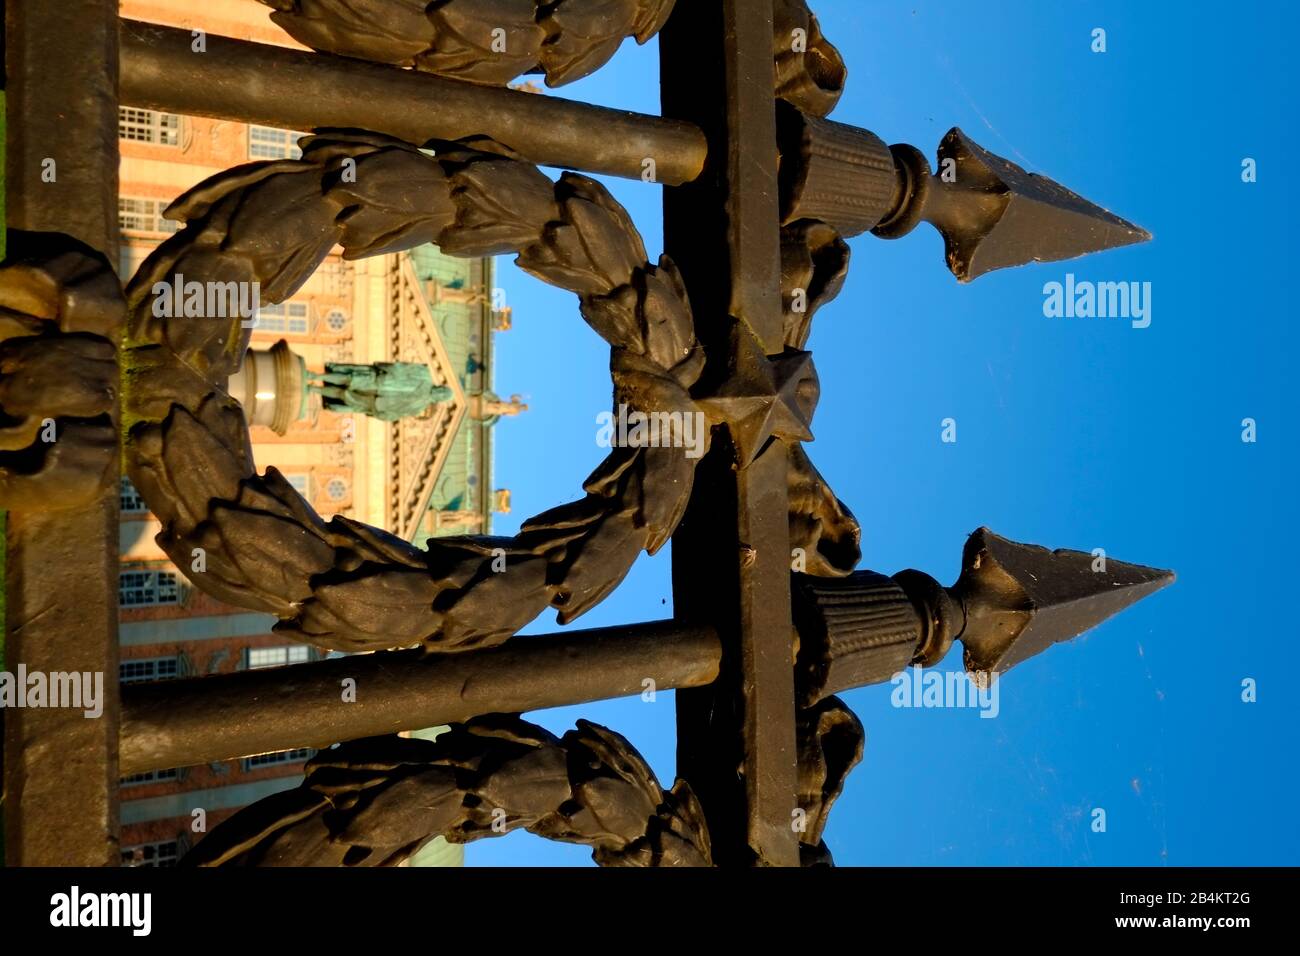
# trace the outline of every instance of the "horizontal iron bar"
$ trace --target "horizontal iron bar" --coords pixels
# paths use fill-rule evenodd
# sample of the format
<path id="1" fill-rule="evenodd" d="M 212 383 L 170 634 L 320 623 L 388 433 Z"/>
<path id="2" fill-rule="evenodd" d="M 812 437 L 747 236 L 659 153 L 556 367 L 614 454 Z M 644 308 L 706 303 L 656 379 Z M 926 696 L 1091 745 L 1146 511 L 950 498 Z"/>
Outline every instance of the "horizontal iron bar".
<path id="1" fill-rule="evenodd" d="M 305 747 L 323 748 L 340 741 L 436 726 L 492 712 L 514 713 L 643 693 L 649 678 L 657 691 L 707 685 L 717 678 L 721 653 L 715 630 L 664 621 L 512 639 L 499 647 L 457 654 L 427 654 L 420 649 L 364 654 L 299 665 L 191 679 L 123 686 L 120 773 L 126 775 Z M 345 702 L 344 680 L 355 680 L 355 701 Z"/>
<path id="2" fill-rule="evenodd" d="M 654 159 L 655 182 L 676 186 L 697 178 L 703 168 L 708 150 L 703 132 L 691 123 L 595 106 L 554 97 L 484 86 L 370 62 L 209 35 L 204 53 L 194 52 L 192 31 L 124 19 L 120 21 L 121 103 L 128 106 L 297 130 L 330 127 L 360 128 L 388 134 L 416 144 L 483 134 L 512 148 L 535 163 L 631 178 L 642 178 L 646 159 Z"/>

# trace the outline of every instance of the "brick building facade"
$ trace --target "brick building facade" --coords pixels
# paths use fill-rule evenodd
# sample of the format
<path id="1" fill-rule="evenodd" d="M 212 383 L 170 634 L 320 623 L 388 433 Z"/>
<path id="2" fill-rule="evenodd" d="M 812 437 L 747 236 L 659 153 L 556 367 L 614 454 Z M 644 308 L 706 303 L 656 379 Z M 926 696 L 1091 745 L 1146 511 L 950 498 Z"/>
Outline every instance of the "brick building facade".
<path id="1" fill-rule="evenodd" d="M 308 282 L 285 303 L 262 305 L 249 349 L 266 351 L 281 340 L 314 373 L 330 362 L 406 361 L 427 364 L 436 383 L 450 386 L 454 397 L 417 418 L 391 423 L 324 410 L 315 394 L 274 397 L 295 404 L 287 429 L 249 426 L 257 467 L 276 466 L 325 519 L 337 513 L 390 530 L 418 544 L 433 535 L 490 532 L 492 511 L 508 508 L 508 492 L 491 487 L 492 424 L 524 407 L 516 400 L 503 404 L 492 391 L 492 334 L 509 326 L 509 311 L 494 307 L 492 262 L 444 257 L 432 246 L 348 263 L 335 249 Z M 127 479 L 121 486 L 120 677 L 123 682 L 195 677 L 317 660 L 323 653 L 272 634 L 273 616 L 227 605 L 194 588 L 152 540 L 160 527 Z M 128 277 L 157 245 L 179 227 L 162 213 L 178 195 L 214 173 L 253 161 L 297 157 L 297 133 L 205 118 L 123 108 L 120 113 L 121 177 L 121 275 Z M 128 865 L 168 865 L 221 820 L 262 796 L 297 784 L 309 751 L 293 751 L 138 775 L 121 781 L 123 862 Z M 122 0 L 122 16 L 265 43 L 298 46 L 268 20 L 266 8 L 246 0 Z M 421 855 L 425 861 L 458 862 L 459 849 L 441 845 Z"/>

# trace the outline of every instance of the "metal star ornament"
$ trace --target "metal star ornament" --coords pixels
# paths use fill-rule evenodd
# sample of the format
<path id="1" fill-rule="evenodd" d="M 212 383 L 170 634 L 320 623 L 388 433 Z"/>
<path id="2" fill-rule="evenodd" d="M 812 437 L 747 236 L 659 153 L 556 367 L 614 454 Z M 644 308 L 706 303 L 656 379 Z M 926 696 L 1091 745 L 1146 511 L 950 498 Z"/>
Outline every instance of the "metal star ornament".
<path id="1" fill-rule="evenodd" d="M 767 356 L 753 335 L 739 324 L 733 329 L 728 374 L 712 391 L 696 400 L 712 423 L 725 423 L 729 429 L 742 468 L 751 463 L 773 437 L 788 442 L 812 440 L 811 421 L 821 391 L 811 352 L 790 350 L 775 356 Z"/>

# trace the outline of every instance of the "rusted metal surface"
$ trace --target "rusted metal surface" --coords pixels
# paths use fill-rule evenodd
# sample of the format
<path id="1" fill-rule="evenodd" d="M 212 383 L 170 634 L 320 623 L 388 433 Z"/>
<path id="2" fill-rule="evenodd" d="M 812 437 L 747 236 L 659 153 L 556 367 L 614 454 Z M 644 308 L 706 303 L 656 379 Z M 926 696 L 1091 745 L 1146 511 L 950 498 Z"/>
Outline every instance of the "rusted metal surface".
<path id="1" fill-rule="evenodd" d="M 534 163 L 640 179 L 647 159 L 654 159 L 657 183 L 674 184 L 694 180 L 705 162 L 705 140 L 692 124 L 506 89 L 495 88 L 373 63 L 208 35 L 204 54 L 193 52 L 191 31 L 127 20 L 122 21 L 121 96 L 124 105 L 297 130 L 331 127 L 364 129 L 385 133 L 419 146 L 429 140 L 483 135 L 511 147 Z"/>
<path id="2" fill-rule="evenodd" d="M 4 724 L 5 854 L 10 865 L 116 865 L 119 860 L 117 659 L 118 498 L 116 454 L 100 456 L 89 503 L 59 510 L 59 501 L 23 502 L 31 507 L 9 512 L 7 528 L 6 661 L 10 669 L 24 664 L 28 672 L 76 672 L 99 681 L 101 716 L 88 718 L 83 707 L 14 708 L 6 711 Z M 10 1 L 6 7 L 7 132 L 6 217 L 9 229 L 65 234 L 65 245 L 91 272 L 117 260 L 117 0 L 66 0 L 58 3 Z M 120 332 L 120 295 L 103 295 L 102 284 L 78 287 L 72 280 L 63 285 L 47 283 L 61 310 L 57 316 L 36 316 L 66 325 L 64 331 L 93 332 L 107 345 Z M 96 413 L 83 421 L 111 426 L 116 417 L 115 392 L 101 393 L 98 401 L 74 411 Z M 21 255 L 24 243 L 11 241 L 8 253 Z M 60 485 L 53 481 L 46 490 L 51 497 Z"/>

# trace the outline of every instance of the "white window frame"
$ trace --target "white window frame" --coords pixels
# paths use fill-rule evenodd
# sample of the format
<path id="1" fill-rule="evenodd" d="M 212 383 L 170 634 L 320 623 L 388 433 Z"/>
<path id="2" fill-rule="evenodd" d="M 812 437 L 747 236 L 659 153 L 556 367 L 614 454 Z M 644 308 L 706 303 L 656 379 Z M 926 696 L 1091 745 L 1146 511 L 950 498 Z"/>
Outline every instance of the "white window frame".
<path id="1" fill-rule="evenodd" d="M 118 209 L 119 231 L 124 232 L 139 232 L 155 234 L 172 234 L 178 231 L 180 224 L 176 221 L 165 219 L 162 214 L 169 204 L 167 201 L 143 197 L 118 196 Z"/>
<path id="2" fill-rule="evenodd" d="M 138 108 L 119 106 L 118 138 L 125 141 L 168 146 L 179 146 L 181 142 L 181 117 L 177 114 Z"/>
<path id="3" fill-rule="evenodd" d="M 124 659 L 119 662 L 119 683 L 132 683 L 173 679 L 179 677 L 180 665 L 180 656 L 173 655 L 164 657 Z M 144 673 L 123 674 L 123 669 L 129 666 Z"/>
<path id="4" fill-rule="evenodd" d="M 286 481 L 306 500 L 311 501 L 311 477 L 309 472 L 280 472 Z"/>
<path id="5" fill-rule="evenodd" d="M 308 303 L 291 301 L 282 303 L 261 305 L 258 310 L 256 325 L 252 326 L 257 332 L 297 335 L 309 335 L 311 331 L 311 311 Z"/>
<path id="6" fill-rule="evenodd" d="M 145 514 L 149 512 L 149 508 L 140 494 L 128 477 L 122 476 L 120 480 L 119 499 L 120 511 L 124 514 Z"/>
<path id="7" fill-rule="evenodd" d="M 121 847 L 122 867 L 154 867 L 175 866 L 181 855 L 182 849 L 179 839 L 171 839 Z M 142 853 L 149 849 L 154 849 L 154 854 L 151 860 L 135 859 L 136 852 Z"/>
<path id="8" fill-rule="evenodd" d="M 304 644 L 293 644 L 267 647 L 246 648 L 244 652 L 244 667 L 249 670 L 276 667 L 312 661 L 311 648 Z"/>
<path id="9" fill-rule="evenodd" d="M 245 772 L 297 762 L 304 762 L 314 756 L 318 751 L 311 748 L 300 748 L 294 750 L 256 755 L 242 759 L 242 768 Z"/>
<path id="10" fill-rule="evenodd" d="M 249 125 L 248 130 L 248 159 L 253 160 L 278 159 L 301 159 L 301 151 L 297 144 L 297 139 L 306 134 L 298 131 L 289 131 L 277 128 L 254 125 Z"/>
<path id="11" fill-rule="evenodd" d="M 176 605 L 180 603 L 180 581 L 178 572 L 167 570 L 132 568 L 119 571 L 119 605 L 124 608 Z M 127 595 L 138 595 L 140 599 L 136 600 L 128 599 Z"/>
<path id="12" fill-rule="evenodd" d="M 165 769 L 145 772 L 121 779 L 119 785 L 125 787 L 142 785 L 150 783 L 176 781 L 179 777 L 179 768 Z"/>

